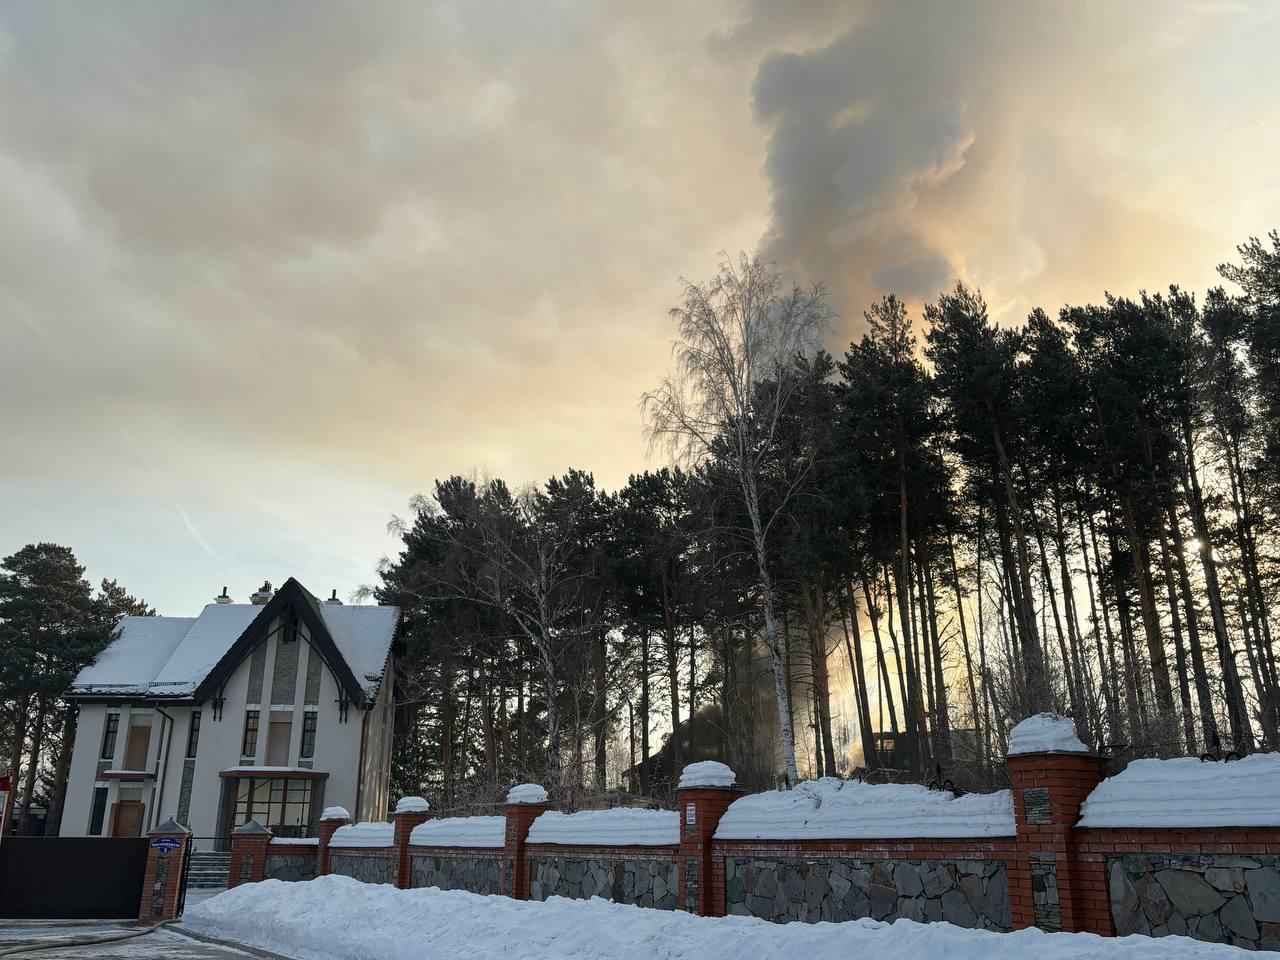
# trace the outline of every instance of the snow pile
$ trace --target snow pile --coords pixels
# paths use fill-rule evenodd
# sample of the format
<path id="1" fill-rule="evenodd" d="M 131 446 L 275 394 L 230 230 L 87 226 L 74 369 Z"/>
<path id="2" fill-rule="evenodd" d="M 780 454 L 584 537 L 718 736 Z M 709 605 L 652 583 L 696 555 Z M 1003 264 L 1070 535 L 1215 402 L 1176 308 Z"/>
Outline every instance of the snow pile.
<path id="1" fill-rule="evenodd" d="M 673 811 L 621 808 L 587 811 L 570 814 L 549 811 L 540 815 L 531 826 L 527 841 L 532 844 L 648 846 L 663 845 L 677 845 L 679 841 L 679 815 Z"/>
<path id="2" fill-rule="evenodd" d="M 1069 718 L 1054 713 L 1040 713 L 1027 718 L 1015 726 L 1010 734 L 1008 756 L 1037 753 L 1087 753 L 1091 752 L 1077 736 L 1074 724 Z"/>
<path id="3" fill-rule="evenodd" d="M 1280 826 L 1280 753 L 1255 754 L 1230 763 L 1202 762 L 1195 758 L 1134 760 L 1123 772 L 1100 783 L 1084 803 L 1079 827 L 1231 827 Z"/>
<path id="4" fill-rule="evenodd" d="M 373 847 L 391 847 L 394 843 L 394 824 L 378 822 L 362 822 L 342 826 L 335 831 L 329 843 L 330 847 L 364 848 Z"/>
<path id="5" fill-rule="evenodd" d="M 426 846 L 502 848 L 505 844 L 505 816 L 476 816 L 429 820 L 415 827 L 410 834 L 410 844 Z"/>
<path id="6" fill-rule="evenodd" d="M 270 842 L 272 846 L 286 845 L 297 846 L 316 846 L 319 842 L 319 838 L 297 838 L 273 837 Z"/>
<path id="7" fill-rule="evenodd" d="M 532 804 L 543 803 L 548 800 L 547 791 L 541 785 L 529 783 L 514 786 L 509 792 L 506 799 L 507 804 Z"/>
<path id="8" fill-rule="evenodd" d="M 397 803 L 395 809 L 395 814 L 408 813 L 425 813 L 429 812 L 430 808 L 428 801 L 424 798 L 415 796 L 402 797 Z"/>
<path id="9" fill-rule="evenodd" d="M 340 806 L 330 806 L 323 809 L 320 819 L 322 821 L 342 819 L 343 820 L 350 820 L 352 815 L 344 808 Z"/>
<path id="10" fill-rule="evenodd" d="M 701 787 L 732 787 L 737 779 L 733 770 L 725 764 L 715 761 L 702 761 L 685 766 L 678 784 L 678 789 Z"/>
<path id="11" fill-rule="evenodd" d="M 771 839 L 794 840 L 855 838 L 862 839 L 980 837 L 1015 836 L 1016 830 L 1011 795 L 1008 790 L 989 794 L 970 794 L 957 798 L 952 793 L 909 784 L 871 784 L 827 778 L 803 782 L 791 791 L 772 791 L 742 797 L 729 806 L 718 825 L 715 839 Z"/>
<path id="12" fill-rule="evenodd" d="M 738 960 L 755 957 L 837 960 L 863 956 L 884 960 L 1027 960 L 1120 960 L 1233 960 L 1244 957 L 1238 948 L 1200 943 L 1183 937 L 1105 939 L 1091 934 L 1047 933 L 1034 929 L 1005 934 L 959 928 L 945 923 L 921 924 L 902 919 L 892 924 L 866 919 L 846 923 L 778 924 L 747 917 L 707 918 L 680 912 L 555 897 L 542 903 L 428 888 L 401 890 L 387 884 L 366 884 L 343 876 L 326 876 L 302 883 L 274 880 L 242 885 L 187 908 L 181 928 L 306 960 L 420 960 L 424 957 L 465 957 L 471 960 L 652 960 Z"/>

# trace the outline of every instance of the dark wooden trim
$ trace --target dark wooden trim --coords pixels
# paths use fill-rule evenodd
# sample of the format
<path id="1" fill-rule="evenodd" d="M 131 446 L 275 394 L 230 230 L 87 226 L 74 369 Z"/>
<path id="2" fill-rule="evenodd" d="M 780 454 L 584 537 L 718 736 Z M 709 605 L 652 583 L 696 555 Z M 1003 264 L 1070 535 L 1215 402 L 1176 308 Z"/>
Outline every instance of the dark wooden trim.
<path id="1" fill-rule="evenodd" d="M 132 781 L 139 781 L 155 779 L 155 774 L 149 771 L 111 771 L 109 770 L 97 775 L 97 779 L 109 780 Z"/>
<path id="2" fill-rule="evenodd" d="M 324 623 L 319 611 L 319 601 L 294 578 L 290 577 L 202 681 L 196 689 L 193 699 L 200 702 L 210 698 L 260 642 L 265 642 L 271 622 L 277 615 L 293 612 L 308 626 L 311 647 L 320 654 L 322 660 L 336 679 L 340 687 L 357 704 L 363 705 L 368 698 Z"/>

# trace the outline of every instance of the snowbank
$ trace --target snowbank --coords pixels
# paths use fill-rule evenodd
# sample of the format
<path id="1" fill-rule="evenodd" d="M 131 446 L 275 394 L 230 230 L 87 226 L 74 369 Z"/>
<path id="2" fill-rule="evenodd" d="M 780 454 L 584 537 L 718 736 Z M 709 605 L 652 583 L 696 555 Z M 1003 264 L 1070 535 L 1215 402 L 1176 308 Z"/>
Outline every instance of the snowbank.
<path id="1" fill-rule="evenodd" d="M 1077 736 L 1074 724 L 1070 719 L 1054 713 L 1040 713 L 1023 720 L 1012 729 L 1010 735 L 1008 756 L 1035 753 L 1087 753 L 1091 752 Z"/>
<path id="2" fill-rule="evenodd" d="M 507 804 L 530 804 L 543 803 L 548 800 L 547 791 L 539 784 L 525 783 L 515 786 L 509 792 L 506 799 Z"/>
<path id="3" fill-rule="evenodd" d="M 679 818 L 677 812 L 626 808 L 607 809 L 569 814 L 549 811 L 540 815 L 531 826 L 527 841 L 533 843 L 568 845 L 677 845 L 679 841 Z"/>
<path id="4" fill-rule="evenodd" d="M 425 846 L 502 848 L 505 844 L 505 816 L 476 816 L 429 820 L 415 827 L 410 834 L 410 843 Z"/>
<path id="5" fill-rule="evenodd" d="M 350 814 L 344 807 L 338 806 L 329 806 L 324 809 L 320 817 L 321 821 L 334 820 L 341 819 L 350 820 Z"/>
<path id="6" fill-rule="evenodd" d="M 702 761 L 685 766 L 678 784 L 678 789 L 701 787 L 732 787 L 736 780 L 736 776 L 733 770 L 725 764 L 715 761 Z"/>
<path id="7" fill-rule="evenodd" d="M 1134 760 L 1123 772 L 1100 783 L 1084 803 L 1079 827 L 1221 827 L 1280 826 L 1280 753 L 1250 755 L 1238 761 L 1203 763 L 1196 758 Z"/>
<path id="8" fill-rule="evenodd" d="M 413 796 L 403 797 L 397 802 L 395 809 L 395 813 L 424 813 L 429 812 L 430 808 L 428 802 L 425 798 Z"/>
<path id="9" fill-rule="evenodd" d="M 776 924 L 749 917 L 707 918 L 680 912 L 619 905 L 598 899 L 534 902 L 429 888 L 399 890 L 387 884 L 367 884 L 340 876 L 325 876 L 302 884 L 274 880 L 242 885 L 187 909 L 181 928 L 306 960 L 420 960 L 424 957 L 465 957 L 469 960 L 646 960 L 658 956 L 671 960 L 740 960 L 751 957 L 814 960 L 842 960 L 863 955 L 881 960 L 1027 960 L 1244 960 L 1238 948 L 1200 943 L 1182 937 L 1105 939 L 1089 934 L 1046 933 L 1033 929 L 1004 934 L 902 920 L 889 924 L 868 919 L 838 924 Z"/>
<path id="10" fill-rule="evenodd" d="M 1011 793 L 969 794 L 957 799 L 951 792 L 930 790 L 922 785 L 872 784 L 826 778 L 803 782 L 791 791 L 773 791 L 746 796 L 731 804 L 718 824 L 715 839 L 778 839 L 789 840 L 855 838 L 954 838 L 1014 836 L 1016 832 Z"/>
<path id="11" fill-rule="evenodd" d="M 286 845 L 305 846 L 317 846 L 319 842 L 319 838 L 296 838 L 274 837 L 270 841 L 272 846 Z"/>
<path id="12" fill-rule="evenodd" d="M 389 823 L 375 822 L 362 822 L 341 826 L 335 831 L 329 843 L 329 847 L 391 847 L 394 843 L 394 825 Z"/>

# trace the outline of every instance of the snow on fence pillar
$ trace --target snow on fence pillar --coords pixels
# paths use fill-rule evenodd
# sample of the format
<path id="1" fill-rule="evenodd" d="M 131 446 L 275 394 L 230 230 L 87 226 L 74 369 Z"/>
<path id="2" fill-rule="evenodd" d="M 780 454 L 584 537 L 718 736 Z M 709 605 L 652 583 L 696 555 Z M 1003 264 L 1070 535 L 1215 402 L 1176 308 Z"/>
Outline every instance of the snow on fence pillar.
<path id="1" fill-rule="evenodd" d="M 734 786 L 737 776 L 727 765 L 713 761 L 704 761 L 685 766 L 677 790 L 677 803 L 680 819 L 679 884 L 679 908 L 688 912 L 706 916 L 723 916 L 725 912 L 725 884 L 722 861 L 716 862 L 712 855 L 712 840 L 722 815 L 739 795 Z"/>
<path id="2" fill-rule="evenodd" d="M 505 894 L 517 900 L 528 900 L 530 892 L 529 866 L 525 853 L 525 844 L 532 824 L 540 815 L 549 809 L 548 796 L 544 788 L 536 784 L 521 784 L 509 791 L 504 809 L 505 819 L 505 839 L 503 861 L 502 889 Z"/>
<path id="3" fill-rule="evenodd" d="M 324 876 L 330 874 L 330 859 L 329 844 L 332 837 L 338 828 L 351 822 L 351 818 L 349 812 L 341 806 L 332 806 L 324 809 L 321 816 L 318 829 L 318 836 L 319 842 L 317 848 L 316 876 Z"/>
<path id="4" fill-rule="evenodd" d="M 228 882 L 228 888 L 232 888 L 242 883 L 259 882 L 265 878 L 266 856 L 269 844 L 273 837 L 272 831 L 252 820 L 233 830 L 231 841 L 231 855 Z"/>
<path id="5" fill-rule="evenodd" d="M 138 920 L 144 923 L 156 923 L 177 917 L 185 859 L 187 855 L 190 830 L 171 819 L 159 825 L 148 834 L 149 844 Z"/>
<path id="6" fill-rule="evenodd" d="M 1014 929 L 1036 926 L 1046 930 L 1085 931 L 1108 935 L 1114 934 L 1107 897 L 1105 872 L 1098 864 L 1084 863 L 1078 858 L 1073 833 L 1083 802 L 1103 778 L 1103 761 L 1077 738 L 1073 723 L 1066 718 L 1044 712 L 1021 722 L 1011 731 L 1007 766 L 1012 790 L 1017 832 L 1017 865 L 1008 875 Z"/>
<path id="7" fill-rule="evenodd" d="M 423 797 L 403 797 L 397 803 L 393 817 L 394 825 L 394 843 L 396 862 L 395 886 L 401 889 L 407 889 L 411 886 L 412 870 L 408 848 L 411 831 L 417 826 L 430 818 L 429 804 Z"/>

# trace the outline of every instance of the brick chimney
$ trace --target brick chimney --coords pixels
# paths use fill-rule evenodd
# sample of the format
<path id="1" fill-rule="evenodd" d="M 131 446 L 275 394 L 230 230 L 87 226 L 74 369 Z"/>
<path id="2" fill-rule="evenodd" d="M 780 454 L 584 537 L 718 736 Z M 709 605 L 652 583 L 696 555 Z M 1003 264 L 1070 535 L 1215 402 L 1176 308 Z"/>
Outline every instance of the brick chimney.
<path id="1" fill-rule="evenodd" d="M 337 597 L 336 588 L 332 590 L 332 596 L 324 602 L 328 605 L 343 605 L 343 602 Z"/>
<path id="2" fill-rule="evenodd" d="M 223 604 L 230 604 L 234 602 L 232 598 L 229 597 L 227 587 L 223 586 L 222 593 L 214 598 L 214 603 L 222 605 Z"/>
<path id="3" fill-rule="evenodd" d="M 261 588 L 250 596 L 250 602 L 254 605 L 264 605 L 268 603 L 274 594 L 274 591 L 269 581 L 265 581 Z"/>

